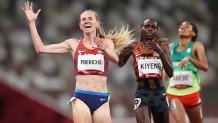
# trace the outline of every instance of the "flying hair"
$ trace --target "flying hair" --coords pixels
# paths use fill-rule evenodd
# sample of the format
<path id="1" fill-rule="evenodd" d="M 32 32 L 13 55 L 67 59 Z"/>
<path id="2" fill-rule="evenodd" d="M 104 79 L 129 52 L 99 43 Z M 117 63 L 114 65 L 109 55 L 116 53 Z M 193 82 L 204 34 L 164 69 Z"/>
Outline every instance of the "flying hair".
<path id="1" fill-rule="evenodd" d="M 106 33 L 101 25 L 100 26 L 97 30 L 96 28 L 96 36 L 99 36 L 101 38 L 110 38 L 114 43 L 114 47 L 116 52 L 117 52 L 127 45 L 135 39 L 131 38 L 133 37 L 133 34 L 131 34 L 133 30 L 129 30 L 129 25 L 122 25 L 122 26 L 119 30 L 115 27 L 114 29 L 108 31 L 110 32 Z M 96 20 L 100 22 L 101 23 L 99 16 L 96 11 L 90 10 L 86 10 L 83 12 L 93 12 L 95 14 Z"/>

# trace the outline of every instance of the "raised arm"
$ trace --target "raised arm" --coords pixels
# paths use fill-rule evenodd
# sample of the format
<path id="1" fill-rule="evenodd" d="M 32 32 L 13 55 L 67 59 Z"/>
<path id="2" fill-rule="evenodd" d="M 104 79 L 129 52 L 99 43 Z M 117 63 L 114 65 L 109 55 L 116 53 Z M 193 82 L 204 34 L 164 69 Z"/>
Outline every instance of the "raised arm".
<path id="1" fill-rule="evenodd" d="M 69 40 L 67 40 L 63 42 L 58 44 L 44 45 L 39 35 L 36 27 L 36 23 L 35 22 L 41 10 L 40 8 L 36 13 L 34 13 L 32 8 L 33 4 L 32 2 L 27 1 L 22 8 L 23 12 L 24 11 L 28 21 L 29 26 L 32 39 L 35 49 L 37 53 L 52 53 L 56 54 L 65 53 L 72 49 L 71 48 L 69 45 Z"/>
<path id="2" fill-rule="evenodd" d="M 207 71 L 208 69 L 208 64 L 207 59 L 205 54 L 205 50 L 203 44 L 201 42 L 197 41 L 197 43 L 196 41 L 193 48 L 194 52 L 194 53 L 197 58 L 197 60 L 196 60 L 192 58 L 189 59 L 190 62 L 200 69 L 204 71 Z"/>

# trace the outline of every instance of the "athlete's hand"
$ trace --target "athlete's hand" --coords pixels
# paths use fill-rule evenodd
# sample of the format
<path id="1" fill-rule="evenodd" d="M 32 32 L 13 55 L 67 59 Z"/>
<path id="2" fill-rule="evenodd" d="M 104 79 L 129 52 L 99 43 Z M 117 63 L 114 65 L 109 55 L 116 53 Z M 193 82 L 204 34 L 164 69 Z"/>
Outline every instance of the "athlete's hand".
<path id="1" fill-rule="evenodd" d="M 161 34 L 157 33 L 155 34 L 154 35 L 153 41 L 160 44 L 168 44 L 170 42 L 168 38 L 162 36 Z"/>
<path id="2" fill-rule="evenodd" d="M 94 43 L 98 46 L 94 48 L 97 48 L 102 50 L 106 50 L 107 46 L 105 42 L 101 39 L 103 38 L 98 37 L 94 37 Z"/>
<path id="3" fill-rule="evenodd" d="M 35 14 L 32 9 L 33 5 L 33 3 L 28 1 L 26 3 L 25 1 L 24 7 L 23 5 L 22 9 L 25 13 L 26 16 L 29 23 L 33 22 L 37 19 L 39 12 L 40 14 L 41 9 L 39 9 Z"/>
<path id="4" fill-rule="evenodd" d="M 184 58 L 183 58 L 179 65 L 180 69 L 181 68 L 187 67 L 187 63 L 190 59 L 190 57 L 186 57 Z"/>
<path id="5" fill-rule="evenodd" d="M 144 42 L 148 48 L 153 50 L 157 52 L 159 54 L 160 54 L 164 53 L 162 49 L 159 45 L 159 44 L 153 41 L 148 41 L 150 42 Z"/>

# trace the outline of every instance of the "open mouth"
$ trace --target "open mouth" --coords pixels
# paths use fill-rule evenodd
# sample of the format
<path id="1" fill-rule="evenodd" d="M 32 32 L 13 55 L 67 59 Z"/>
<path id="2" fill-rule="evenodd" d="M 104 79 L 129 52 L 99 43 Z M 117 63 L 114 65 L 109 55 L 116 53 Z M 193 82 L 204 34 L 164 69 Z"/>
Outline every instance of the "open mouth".
<path id="1" fill-rule="evenodd" d="M 181 32 L 184 32 L 184 29 L 181 29 L 180 27 L 179 32 L 183 33 Z"/>
<path id="2" fill-rule="evenodd" d="M 84 26 L 86 29 L 90 29 L 92 26 L 89 24 L 85 24 Z"/>

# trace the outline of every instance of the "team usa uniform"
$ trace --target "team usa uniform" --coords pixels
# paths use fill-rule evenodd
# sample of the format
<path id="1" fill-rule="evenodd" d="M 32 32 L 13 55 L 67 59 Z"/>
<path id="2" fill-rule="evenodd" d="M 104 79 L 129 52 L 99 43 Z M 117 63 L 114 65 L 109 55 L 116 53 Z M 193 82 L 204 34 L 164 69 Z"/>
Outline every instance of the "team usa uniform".
<path id="1" fill-rule="evenodd" d="M 107 76 L 108 73 L 109 59 L 105 56 L 104 51 L 101 50 L 96 48 L 92 49 L 89 49 L 85 47 L 82 40 L 80 40 L 77 48 L 75 52 L 74 64 L 75 70 L 75 75 L 96 75 Z M 83 101 L 89 108 L 91 112 L 95 111 L 98 108 L 103 104 L 109 101 L 109 93 L 93 92 L 84 90 L 76 89 L 75 90 L 73 96 L 69 102 L 68 103 L 72 102 L 75 99 L 79 99 Z"/>

